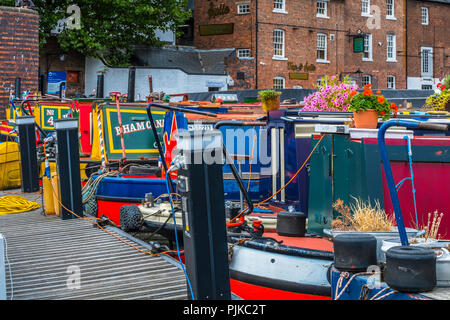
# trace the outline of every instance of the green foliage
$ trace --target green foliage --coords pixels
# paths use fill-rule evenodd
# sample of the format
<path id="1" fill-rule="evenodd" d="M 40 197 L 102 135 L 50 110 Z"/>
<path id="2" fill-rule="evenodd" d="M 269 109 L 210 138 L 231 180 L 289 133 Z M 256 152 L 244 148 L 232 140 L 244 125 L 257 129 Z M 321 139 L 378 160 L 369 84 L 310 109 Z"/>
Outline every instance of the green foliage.
<path id="1" fill-rule="evenodd" d="M 446 105 L 450 102 L 450 90 L 447 89 L 440 92 L 441 93 L 436 93 L 430 96 L 426 99 L 426 107 L 430 108 L 434 111 L 443 111 L 446 109 Z"/>
<path id="2" fill-rule="evenodd" d="M 282 93 L 274 90 L 263 90 L 258 92 L 258 99 L 263 102 L 266 101 L 274 99 L 277 99 L 281 94 Z"/>
<path id="3" fill-rule="evenodd" d="M 15 0 L 0 0 L 0 6 L 15 6 Z"/>
<path id="4" fill-rule="evenodd" d="M 444 78 L 442 81 L 442 82 L 445 86 L 446 88 L 450 88 L 450 74 L 445 77 Z"/>
<path id="5" fill-rule="evenodd" d="M 100 59 L 108 66 L 127 66 L 135 45 L 148 45 L 157 46 L 161 44 L 154 34 L 157 29 L 164 31 L 170 30 L 174 31 L 188 19 L 191 13 L 183 9 L 187 4 L 187 0 L 59 0 L 33 0 L 40 17 L 40 44 L 42 49 L 51 35 L 51 30 L 55 28 L 59 20 L 71 17 L 75 13 L 68 11 L 69 6 L 76 5 L 80 8 L 80 29 L 72 29 L 66 28 L 57 36 L 57 40 L 62 49 L 67 51 L 74 50 L 87 56 Z"/>
<path id="6" fill-rule="evenodd" d="M 389 119 L 392 111 L 397 112 L 398 110 L 397 106 L 393 103 L 389 103 L 384 96 L 380 95 L 374 95 L 372 90 L 365 86 L 365 90 L 361 93 L 354 95 L 349 106 L 348 110 L 357 112 L 366 111 L 370 109 L 376 110 L 379 117 L 381 117 L 385 121 Z"/>

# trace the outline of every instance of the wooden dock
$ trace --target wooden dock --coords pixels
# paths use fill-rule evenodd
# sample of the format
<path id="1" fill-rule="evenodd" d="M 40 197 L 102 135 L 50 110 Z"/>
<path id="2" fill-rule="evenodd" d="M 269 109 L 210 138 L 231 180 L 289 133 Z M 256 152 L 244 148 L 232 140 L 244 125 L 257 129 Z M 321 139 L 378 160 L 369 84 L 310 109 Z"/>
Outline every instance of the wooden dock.
<path id="1" fill-rule="evenodd" d="M 152 256 L 141 252 L 121 241 L 117 237 L 148 253 L 151 248 L 148 244 L 127 234 L 114 227 L 106 227 L 114 236 L 100 229 L 90 222 L 82 219 L 63 220 L 55 216 L 46 216 L 42 214 L 42 208 L 34 211 L 0 216 L 0 233 L 6 238 L 12 281 L 8 264 L 6 266 L 7 299 L 20 300 L 67 300 L 71 299 L 82 300 L 119 300 L 138 299 L 161 300 L 170 299 L 187 300 L 186 279 L 178 261 L 166 255 Z"/>

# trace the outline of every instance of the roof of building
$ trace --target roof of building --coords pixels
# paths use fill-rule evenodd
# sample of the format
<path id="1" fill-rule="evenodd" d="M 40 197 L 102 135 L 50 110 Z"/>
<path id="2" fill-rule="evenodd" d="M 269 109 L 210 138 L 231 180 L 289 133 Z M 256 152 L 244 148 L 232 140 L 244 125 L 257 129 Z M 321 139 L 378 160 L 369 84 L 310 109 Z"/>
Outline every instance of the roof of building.
<path id="1" fill-rule="evenodd" d="M 137 47 L 134 52 L 132 59 L 132 64 L 137 67 L 163 68 L 172 69 L 180 69 L 189 74 L 201 74 L 222 75 L 226 74 L 225 71 L 224 58 L 234 53 L 236 49 L 223 49 L 201 50 L 190 47 L 183 47 L 171 46 L 169 47 Z"/>

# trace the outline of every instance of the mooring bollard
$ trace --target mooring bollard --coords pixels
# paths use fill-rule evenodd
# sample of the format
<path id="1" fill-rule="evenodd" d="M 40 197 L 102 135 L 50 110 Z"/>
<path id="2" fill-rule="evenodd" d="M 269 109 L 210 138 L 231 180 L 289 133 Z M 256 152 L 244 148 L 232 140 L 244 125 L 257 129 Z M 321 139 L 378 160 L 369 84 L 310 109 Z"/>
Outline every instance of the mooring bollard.
<path id="1" fill-rule="evenodd" d="M 37 162 L 36 139 L 35 124 L 35 120 L 33 116 L 16 117 L 16 123 L 18 130 L 19 146 L 21 165 L 21 191 L 27 193 L 37 192 L 39 188 L 38 166 Z"/>
<path id="2" fill-rule="evenodd" d="M 79 142 L 78 135 L 78 119 L 70 118 L 53 120 L 56 133 L 57 143 L 57 150 L 56 154 L 57 166 L 57 172 L 59 179 L 59 183 L 61 212 L 60 217 L 64 220 L 76 218 L 83 216 L 81 183 L 79 151 L 78 146 Z"/>

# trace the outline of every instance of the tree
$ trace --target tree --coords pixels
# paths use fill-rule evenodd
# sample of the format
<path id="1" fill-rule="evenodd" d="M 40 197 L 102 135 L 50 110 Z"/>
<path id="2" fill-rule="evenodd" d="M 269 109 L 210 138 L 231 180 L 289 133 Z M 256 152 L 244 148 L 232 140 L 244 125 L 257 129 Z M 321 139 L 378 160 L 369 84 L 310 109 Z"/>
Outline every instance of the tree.
<path id="1" fill-rule="evenodd" d="M 157 46 L 161 44 L 154 34 L 157 29 L 164 31 L 170 30 L 177 32 L 178 27 L 184 23 L 190 16 L 190 12 L 184 9 L 187 4 L 187 0 L 33 0 L 40 17 L 40 44 L 41 48 L 45 45 L 49 37 L 56 34 L 51 30 L 55 30 L 59 23 L 62 28 L 56 37 L 61 49 L 68 51 L 73 50 L 88 56 L 100 59 L 106 66 L 122 66 L 127 65 L 135 45 L 142 45 Z M 0 4 L 12 5 L 10 0 L 0 0 Z"/>

